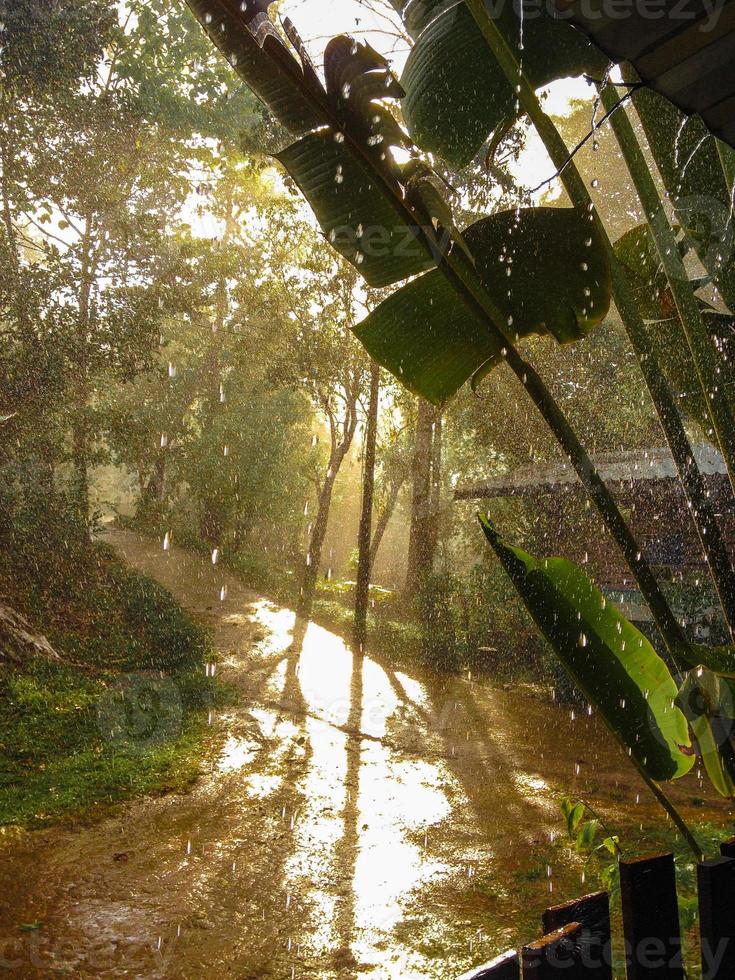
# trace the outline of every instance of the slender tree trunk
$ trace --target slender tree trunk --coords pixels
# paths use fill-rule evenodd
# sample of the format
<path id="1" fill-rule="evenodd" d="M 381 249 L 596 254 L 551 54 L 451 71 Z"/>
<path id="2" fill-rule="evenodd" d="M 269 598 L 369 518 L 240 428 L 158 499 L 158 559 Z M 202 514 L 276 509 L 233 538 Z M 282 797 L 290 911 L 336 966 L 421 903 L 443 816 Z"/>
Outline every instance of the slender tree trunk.
<path id="1" fill-rule="evenodd" d="M 441 502 L 442 437 L 443 433 L 443 425 L 441 409 L 436 407 L 432 429 L 431 476 L 430 498 L 428 524 L 428 538 L 427 547 L 429 552 L 431 567 L 433 566 L 439 538 L 439 525 Z"/>
<path id="2" fill-rule="evenodd" d="M 375 563 L 383 537 L 394 511 L 401 490 L 405 482 L 405 477 L 402 476 L 393 481 L 388 498 L 378 517 L 373 535 L 370 551 L 370 557 L 371 569 L 374 568 Z"/>
<path id="3" fill-rule="evenodd" d="M 355 599 L 354 632 L 354 646 L 360 653 L 364 650 L 367 634 L 367 616 L 372 565 L 371 560 L 371 535 L 373 506 L 378 416 L 380 389 L 380 369 L 378 363 L 372 362 L 370 374 L 370 390 L 364 452 L 362 506 L 358 537 L 358 566 Z"/>
<path id="4" fill-rule="evenodd" d="M 214 313 L 211 322 L 211 340 L 205 377 L 205 383 L 207 391 L 205 398 L 206 414 L 205 425 L 212 429 L 217 424 L 223 407 L 221 393 L 224 334 L 229 308 L 229 299 L 225 274 L 223 271 L 216 285 L 214 301 Z M 228 529 L 219 495 L 204 493 L 200 503 L 200 535 L 207 544 L 213 546 L 221 546 L 223 537 Z M 219 248 L 221 254 L 225 253 L 236 230 L 233 187 L 230 183 L 227 190 L 225 226 Z"/>
<path id="5" fill-rule="evenodd" d="M 86 526 L 89 519 L 89 492 L 88 447 L 89 437 L 87 413 L 88 409 L 88 390 L 86 376 L 86 370 L 80 372 L 81 376 L 75 390 L 74 407 L 75 415 L 72 426 L 72 466 L 71 489 L 72 498 L 78 515 L 82 524 Z"/>
<path id="6" fill-rule="evenodd" d="M 432 446 L 433 438 L 434 409 L 425 399 L 419 399 L 412 467 L 412 502 L 407 571 L 404 590 L 408 599 L 415 597 L 422 583 L 431 570 L 433 557 L 432 551 L 430 519 L 431 497 Z"/>
<path id="7" fill-rule="evenodd" d="M 77 335 L 77 350 L 76 373 L 73 391 L 74 413 L 72 424 L 72 496 L 81 522 L 85 527 L 89 520 L 89 406 L 90 396 L 89 373 L 89 347 L 91 340 L 92 288 L 96 262 L 92 249 L 92 214 L 86 214 L 84 225 L 84 233 L 81 244 L 82 272 L 80 284 Z"/>
<path id="8" fill-rule="evenodd" d="M 157 511 L 164 499 L 166 487 L 166 465 L 167 459 L 166 450 L 162 449 L 157 456 L 147 482 L 139 475 L 140 494 L 137 512 L 139 518 L 147 518 Z"/>
<path id="9" fill-rule="evenodd" d="M 309 545 L 301 579 L 301 592 L 297 609 L 297 618 L 304 620 L 310 618 L 320 568 L 322 551 L 327 528 L 334 486 L 341 466 L 352 444 L 357 424 L 357 405 L 358 393 L 354 392 L 345 410 L 344 422 L 339 428 L 334 416 L 328 413 L 331 437 L 331 448 L 328 469 L 320 491 L 316 515 L 310 536 Z M 341 439 L 338 435 L 341 427 Z"/>
<path id="10" fill-rule="evenodd" d="M 330 456 L 329 468 L 319 495 L 317 511 L 312 529 L 302 577 L 301 592 L 297 612 L 299 618 L 308 619 L 311 614 L 321 562 L 322 551 L 327 528 L 335 480 L 344 457 L 332 452 Z"/>

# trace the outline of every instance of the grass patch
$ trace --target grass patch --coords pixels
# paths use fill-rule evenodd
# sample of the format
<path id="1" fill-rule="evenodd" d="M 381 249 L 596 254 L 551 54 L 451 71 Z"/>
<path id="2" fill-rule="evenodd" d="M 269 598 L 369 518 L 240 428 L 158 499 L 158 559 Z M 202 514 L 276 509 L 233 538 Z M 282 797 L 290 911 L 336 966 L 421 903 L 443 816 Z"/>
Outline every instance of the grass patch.
<path id="1" fill-rule="evenodd" d="M 164 587 L 123 564 L 108 547 L 91 544 L 75 569 L 66 562 L 55 565 L 50 576 L 37 583 L 20 575 L 12 585 L 0 575 L 0 586 L 14 606 L 30 618 L 34 628 L 46 634 L 64 663 L 30 659 L 21 666 L 6 664 L 0 671 L 0 825 L 36 828 L 65 819 L 88 820 L 115 804 L 139 795 L 187 790 L 196 778 L 209 740 L 208 712 L 226 699 L 226 689 L 205 674 L 205 664 L 214 659 L 208 632 L 190 619 Z"/>

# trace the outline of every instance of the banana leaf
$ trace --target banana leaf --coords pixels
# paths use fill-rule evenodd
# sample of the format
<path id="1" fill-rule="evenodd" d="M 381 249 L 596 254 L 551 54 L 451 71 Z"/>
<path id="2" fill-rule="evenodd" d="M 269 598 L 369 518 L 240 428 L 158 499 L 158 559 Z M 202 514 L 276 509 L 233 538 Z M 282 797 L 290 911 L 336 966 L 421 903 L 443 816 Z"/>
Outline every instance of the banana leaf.
<path id="1" fill-rule="evenodd" d="M 381 193 L 374 170 L 350 153 L 343 143 L 337 142 L 331 129 L 306 136 L 276 156 L 294 180 L 316 214 L 321 228 L 334 248 L 357 267 L 362 276 L 372 287 L 383 287 L 433 267 L 436 261 L 420 246 L 420 226 L 407 222 L 405 210 Z"/>
<path id="2" fill-rule="evenodd" d="M 703 644 L 692 643 L 689 648 L 687 658 L 687 666 L 693 669 L 701 666 L 721 677 L 735 679 L 735 646 L 725 645 L 708 646 Z"/>
<path id="3" fill-rule="evenodd" d="M 697 747 L 710 780 L 722 797 L 731 798 L 735 797 L 735 753 L 731 742 L 733 709 L 732 691 L 728 683 L 709 671 L 699 667 L 686 674 L 678 696 L 677 702 L 688 720 L 697 743 Z"/>
<path id="4" fill-rule="evenodd" d="M 463 241 L 474 257 L 477 272 L 505 318 L 512 334 L 522 338 L 534 334 L 553 336 L 561 344 L 579 340 L 606 316 L 611 299 L 610 275 L 606 254 L 590 223 L 573 208 L 531 208 L 498 213 L 480 220 L 462 232 Z M 483 321 L 458 303 L 455 291 L 440 273 L 432 271 L 402 287 L 370 313 L 354 330 L 372 357 L 411 390 L 438 405 L 454 394 L 469 378 L 477 381 L 502 359 L 502 353 Z"/>
<path id="5" fill-rule="evenodd" d="M 461 2 L 445 4 L 416 2 L 407 6 L 404 15 L 411 32 L 423 28 L 408 58 L 401 80 L 406 95 L 403 101 L 404 118 L 414 141 L 424 149 L 437 154 L 454 167 L 462 167 L 472 160 L 493 131 L 507 120 L 518 114 L 515 93 L 487 46 L 471 14 Z M 521 56 L 525 73 L 535 87 L 541 87 L 558 78 L 604 72 L 608 60 L 590 41 L 568 23 L 551 17 L 541 4 L 521 23 L 512 3 L 499 3 L 497 17 L 509 42 Z M 518 50 L 522 33 L 523 51 Z"/>
<path id="6" fill-rule="evenodd" d="M 481 523 L 486 536 L 538 626 L 569 673 L 612 731 L 652 780 L 660 781 L 679 778 L 691 769 L 694 759 L 686 718 L 675 702 L 678 690 L 669 669 L 647 639 L 609 603 L 581 569 L 571 562 L 560 558 L 537 559 L 519 548 L 506 544 L 488 517 L 482 517 Z"/>
<path id="7" fill-rule="evenodd" d="M 283 21 L 290 48 L 268 17 L 269 0 L 254 0 L 245 5 L 236 0 L 186 0 L 213 42 L 221 49 L 239 75 L 288 131 L 303 138 L 277 155 L 311 205 L 325 233 L 338 252 L 355 264 L 370 286 L 383 287 L 435 266 L 433 256 L 420 246 L 419 224 L 405 204 L 400 169 L 392 158 L 391 147 L 407 143 L 407 137 L 383 101 L 402 97 L 403 91 L 391 72 L 387 61 L 369 45 L 341 35 L 331 39 L 325 51 L 325 86 L 319 77 L 292 23 Z"/>
<path id="8" fill-rule="evenodd" d="M 271 0 L 251 0 L 246 4 L 241 4 L 240 0 L 186 0 L 189 6 L 206 32 L 247 85 L 270 110 L 275 118 L 292 134 L 301 135 L 324 123 L 324 116 L 317 106 L 323 96 L 321 84 L 308 59 L 297 60 L 286 46 L 267 15 Z"/>

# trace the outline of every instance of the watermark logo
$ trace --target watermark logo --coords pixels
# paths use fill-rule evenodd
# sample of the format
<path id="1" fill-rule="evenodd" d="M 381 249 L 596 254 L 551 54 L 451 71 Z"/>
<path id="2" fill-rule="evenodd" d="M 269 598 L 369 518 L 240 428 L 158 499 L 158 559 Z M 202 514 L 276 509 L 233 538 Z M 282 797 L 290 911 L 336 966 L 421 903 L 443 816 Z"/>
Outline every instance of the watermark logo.
<path id="1" fill-rule="evenodd" d="M 110 685 L 97 705 L 97 726 L 104 740 L 122 751 L 134 754 L 141 754 L 178 736 L 181 732 L 182 718 L 182 702 L 179 690 L 174 680 L 154 671 L 144 671 L 131 673 L 118 678 Z"/>

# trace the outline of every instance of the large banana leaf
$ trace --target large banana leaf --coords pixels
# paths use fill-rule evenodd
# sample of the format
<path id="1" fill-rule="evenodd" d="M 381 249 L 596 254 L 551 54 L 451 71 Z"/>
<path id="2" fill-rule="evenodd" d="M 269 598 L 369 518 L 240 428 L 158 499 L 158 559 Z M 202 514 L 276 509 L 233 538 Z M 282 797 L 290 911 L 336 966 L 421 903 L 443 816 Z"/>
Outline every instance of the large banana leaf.
<path id="1" fill-rule="evenodd" d="M 405 27 L 412 38 L 417 39 L 429 22 L 440 13 L 458 6 L 457 0 L 390 0 L 393 6 L 401 16 Z"/>
<path id="2" fill-rule="evenodd" d="M 286 47 L 266 14 L 272 0 L 250 0 L 246 5 L 237 0 L 186 0 L 211 39 L 219 48 L 251 90 L 265 103 L 279 122 L 291 133 L 298 135 L 309 131 L 324 123 L 324 116 L 315 105 L 322 99 L 321 84 L 307 59 L 298 61 Z"/>
<path id="3" fill-rule="evenodd" d="M 610 275 L 606 254 L 591 224 L 571 208 L 531 208 L 496 214 L 478 221 L 463 232 L 463 239 L 475 259 L 477 272 L 507 321 L 510 331 L 519 337 L 549 334 L 562 344 L 582 339 L 606 314 L 610 304 Z M 397 290 L 356 327 L 355 333 L 374 359 L 394 374 L 406 387 L 437 404 L 452 396 L 464 382 L 482 370 L 483 374 L 503 358 L 485 323 L 458 303 L 455 291 L 438 271 L 432 271 Z"/>
<path id="4" fill-rule="evenodd" d="M 330 129 L 306 136 L 279 154 L 278 158 L 297 184 L 314 211 L 325 234 L 338 252 L 355 264 L 368 283 L 374 287 L 383 287 L 432 267 L 436 264 L 421 246 L 418 226 L 407 223 L 405 209 L 380 192 L 375 172 L 348 151 L 343 143 L 337 142 Z"/>
<path id="5" fill-rule="evenodd" d="M 413 140 L 424 149 L 436 153 L 453 166 L 460 167 L 470 162 L 494 130 L 505 121 L 517 114 L 515 93 L 489 49 L 474 19 L 463 3 L 427 3 L 417 0 L 406 8 L 405 15 L 410 30 L 424 28 L 410 54 L 400 82 L 407 93 L 403 101 L 404 117 Z M 527 76 L 534 86 L 539 87 L 561 77 L 604 72 L 607 58 L 579 32 L 566 22 L 550 17 L 542 4 L 521 24 L 512 3 L 499 3 L 497 17 L 509 42 L 517 49 Z M 523 50 L 518 50 L 522 30 Z"/>
<path id="6" fill-rule="evenodd" d="M 732 690 L 728 683 L 709 671 L 698 668 L 687 673 L 678 696 L 677 701 L 690 724 L 697 743 L 697 748 L 713 786 L 724 798 L 735 798 L 735 754 L 730 738 L 732 730 L 733 707 Z"/>
<path id="7" fill-rule="evenodd" d="M 635 95 L 635 106 L 642 123 L 656 163 L 673 206 L 676 223 L 683 228 L 706 270 L 711 275 L 725 303 L 735 313 L 735 229 L 732 216 L 732 191 L 724 172 L 716 138 L 711 135 L 698 116 L 687 117 L 666 99 L 645 87 Z M 721 144 L 719 149 L 731 162 L 735 160 L 735 150 Z"/>
<path id="8" fill-rule="evenodd" d="M 678 693 L 673 677 L 648 640 L 609 603 L 578 566 L 561 558 L 538 559 L 504 541 L 487 517 L 480 520 L 486 536 L 537 624 L 570 674 L 613 732 L 652 779 L 659 781 L 678 778 L 691 769 L 694 759 L 686 718 L 674 702 Z"/>
<path id="9" fill-rule="evenodd" d="M 290 132 L 303 137 L 278 156 L 311 204 L 327 236 L 338 251 L 357 266 L 368 283 L 376 287 L 388 285 L 432 267 L 436 262 L 419 246 L 418 220 L 412 218 L 400 180 L 400 170 L 391 156 L 391 148 L 408 140 L 383 100 L 401 98 L 403 91 L 391 73 L 387 61 L 368 45 L 343 36 L 334 37 L 326 47 L 324 63 L 325 86 L 317 74 L 292 23 L 283 21 L 291 47 L 275 29 L 267 12 L 272 0 L 251 0 L 246 4 L 233 0 L 187 0 L 202 25 L 252 91 L 264 101 L 274 115 Z"/>

